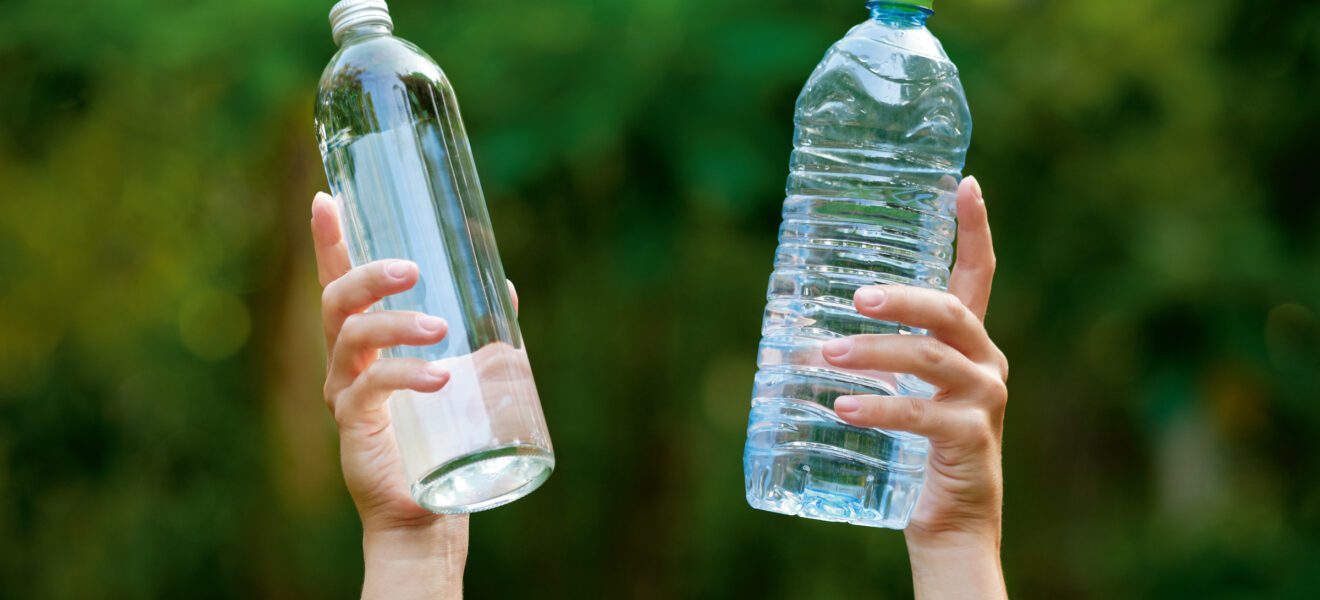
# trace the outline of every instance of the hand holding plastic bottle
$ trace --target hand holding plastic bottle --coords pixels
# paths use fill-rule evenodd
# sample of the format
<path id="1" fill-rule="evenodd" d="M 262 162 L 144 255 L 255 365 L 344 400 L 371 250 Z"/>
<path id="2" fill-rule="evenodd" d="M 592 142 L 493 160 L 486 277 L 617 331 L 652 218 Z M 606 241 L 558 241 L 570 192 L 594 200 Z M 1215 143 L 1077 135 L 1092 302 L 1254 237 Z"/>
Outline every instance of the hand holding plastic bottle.
<path id="1" fill-rule="evenodd" d="M 834 340 L 823 345 L 824 360 L 838 367 L 914 374 L 939 389 L 932 399 L 888 396 L 858 396 L 838 398 L 833 405 L 838 416 L 854 425 L 912 432 L 927 437 L 931 445 L 922 494 L 905 531 L 917 598 L 973 598 L 1006 597 L 999 557 L 1002 494 L 1001 435 L 1007 396 L 1008 362 L 990 339 L 983 325 L 996 261 L 980 185 L 970 176 L 961 183 L 957 194 L 958 254 L 947 292 L 899 285 L 868 286 L 857 291 L 854 300 L 860 314 L 928 330 L 928 335 L 862 335 Z"/>

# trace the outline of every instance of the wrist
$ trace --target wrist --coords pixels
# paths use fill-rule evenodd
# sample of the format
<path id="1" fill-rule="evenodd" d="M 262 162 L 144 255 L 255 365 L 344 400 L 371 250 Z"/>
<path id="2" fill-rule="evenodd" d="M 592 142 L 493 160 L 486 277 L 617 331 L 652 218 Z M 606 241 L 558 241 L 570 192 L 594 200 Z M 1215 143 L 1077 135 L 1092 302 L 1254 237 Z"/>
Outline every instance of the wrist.
<path id="1" fill-rule="evenodd" d="M 464 515 L 438 517 L 428 524 L 406 527 L 364 528 L 363 547 L 365 568 L 363 598 L 460 598 L 468 544 L 468 517 Z"/>
<path id="2" fill-rule="evenodd" d="M 905 532 L 913 578 L 915 596 L 919 599 L 938 600 L 953 598 L 1007 598 L 1000 560 L 999 535 L 997 530 L 988 529 L 984 531 L 952 531 L 934 532 L 919 530 Z"/>
<path id="3" fill-rule="evenodd" d="M 425 523 L 403 526 L 373 526 L 364 521 L 363 545 L 364 555 L 369 559 L 440 560 L 465 559 L 468 545 L 468 515 L 439 515 Z"/>
<path id="4" fill-rule="evenodd" d="M 1000 542 L 1000 528 L 996 522 L 988 522 L 972 524 L 964 524 L 954 527 L 933 527 L 913 522 L 904 531 L 905 541 L 910 551 L 968 551 L 972 549 L 988 550 L 998 555 Z"/>

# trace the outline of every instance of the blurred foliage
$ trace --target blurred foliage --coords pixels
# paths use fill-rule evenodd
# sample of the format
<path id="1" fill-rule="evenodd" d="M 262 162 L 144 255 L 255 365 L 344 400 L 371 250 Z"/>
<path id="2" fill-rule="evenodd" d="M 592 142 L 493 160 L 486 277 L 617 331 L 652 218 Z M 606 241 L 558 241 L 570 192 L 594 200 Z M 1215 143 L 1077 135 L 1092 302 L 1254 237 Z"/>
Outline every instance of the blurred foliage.
<path id="1" fill-rule="evenodd" d="M 1011 592 L 1024 597 L 1307 597 L 1320 582 L 1320 202 L 1313 179 L 1320 164 L 1320 4 L 1309 2 L 1110 0 L 940 0 L 931 25 L 961 69 L 977 126 L 968 168 L 985 186 L 1001 264 L 988 327 L 1014 363 L 1005 445 L 1007 503 L 1003 553 Z M 333 50 L 325 17 L 330 0 L 229 0 L 222 2 L 10 0 L 0 13 L 0 417 L 0 597 L 354 597 L 361 573 L 358 524 L 337 472 L 334 429 L 319 399 L 323 352 L 306 219 L 312 192 L 325 186 L 309 117 L 317 78 Z M 435 0 L 394 0 L 395 29 L 440 61 L 459 93 L 508 272 L 522 294 L 522 320 L 561 465 L 544 489 L 513 505 L 475 516 L 467 588 L 473 597 L 905 597 L 911 590 L 901 534 L 763 514 L 744 505 L 740 460 L 753 361 L 786 172 L 794 97 L 828 45 L 866 16 L 861 0 Z"/>

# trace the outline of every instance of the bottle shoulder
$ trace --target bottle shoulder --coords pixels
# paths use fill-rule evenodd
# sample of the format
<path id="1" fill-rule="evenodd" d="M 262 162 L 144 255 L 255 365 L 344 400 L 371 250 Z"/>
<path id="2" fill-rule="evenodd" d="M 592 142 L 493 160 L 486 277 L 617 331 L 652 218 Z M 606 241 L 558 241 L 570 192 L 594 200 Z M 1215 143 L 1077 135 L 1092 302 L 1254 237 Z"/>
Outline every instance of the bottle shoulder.
<path id="1" fill-rule="evenodd" d="M 344 45 L 331 59 L 321 77 L 314 113 L 318 134 L 323 141 L 390 129 L 445 118 L 446 105 L 454 103 L 453 89 L 443 71 L 428 55 L 410 42 L 393 36 L 383 35 L 351 41 Z"/>
<path id="2" fill-rule="evenodd" d="M 896 27 L 871 19 L 857 25 L 850 29 L 841 41 L 862 40 L 885 44 L 902 53 L 924 57 L 932 60 L 951 63 L 939 39 L 926 26 L 914 27 Z"/>
<path id="3" fill-rule="evenodd" d="M 922 162 L 960 168 L 971 138 L 971 115 L 957 70 L 936 37 L 923 27 L 894 27 L 872 20 L 857 26 L 830 48 L 805 85 L 795 108 L 795 147 L 830 146 L 865 148 L 884 153 L 920 153 Z"/>
<path id="4" fill-rule="evenodd" d="M 799 98 L 799 109 L 805 104 L 831 103 L 842 98 L 839 94 L 864 103 L 876 101 L 888 106 L 920 104 L 927 100 L 958 105 L 966 113 L 966 101 L 957 68 L 947 55 L 937 38 L 923 27 L 911 28 L 894 28 L 872 20 L 855 27 L 830 47 L 809 78 Z"/>
<path id="5" fill-rule="evenodd" d="M 357 89 L 382 85 L 394 81 L 404 81 L 414 84 L 420 81 L 432 83 L 439 87 L 449 87 L 448 80 L 441 68 L 420 48 L 404 39 L 388 35 L 382 35 L 354 41 L 343 46 L 333 56 L 322 73 L 319 88 L 320 94 L 333 93 L 345 88 Z"/>

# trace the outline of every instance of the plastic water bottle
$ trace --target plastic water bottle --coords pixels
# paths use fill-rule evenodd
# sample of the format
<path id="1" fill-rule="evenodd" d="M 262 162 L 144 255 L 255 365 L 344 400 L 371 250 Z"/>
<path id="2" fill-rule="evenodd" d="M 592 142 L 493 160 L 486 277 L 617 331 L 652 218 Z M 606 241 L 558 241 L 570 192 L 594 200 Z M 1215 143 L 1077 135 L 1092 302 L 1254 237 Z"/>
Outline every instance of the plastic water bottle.
<path id="1" fill-rule="evenodd" d="M 330 19 L 334 40 L 340 47 L 321 76 L 315 113 L 318 140 L 331 190 L 338 201 L 346 243 L 354 266 L 381 259 L 410 259 L 420 266 L 420 279 L 413 289 L 384 299 L 375 308 L 423 312 L 447 319 L 449 332 L 442 342 L 424 347 L 400 346 L 383 351 L 385 357 L 409 357 L 444 363 L 452 376 L 439 393 L 395 392 L 389 400 L 393 428 L 413 497 L 422 507 L 438 513 L 473 512 L 507 503 L 534 491 L 550 474 L 554 465 L 553 451 L 453 89 L 441 69 L 416 46 L 392 35 L 393 24 L 382 0 L 343 0 L 331 8 Z"/>
<path id="2" fill-rule="evenodd" d="M 929 397 L 934 390 L 911 375 L 846 371 L 826 364 L 819 349 L 825 341 L 853 334 L 924 333 L 857 314 L 851 300 L 859 286 L 893 283 L 943 289 L 947 286 L 955 230 L 954 199 L 971 133 L 970 115 L 956 68 L 924 23 L 932 13 L 930 1 L 867 2 L 872 16 L 831 47 L 806 84 L 796 103 L 794 144 L 773 274 L 770 280 L 744 458 L 746 496 L 752 507 L 786 514 L 879 527 L 905 528 L 923 483 L 928 441 L 916 435 L 847 425 L 832 412 L 834 399 L 846 395 L 900 395 Z"/>

